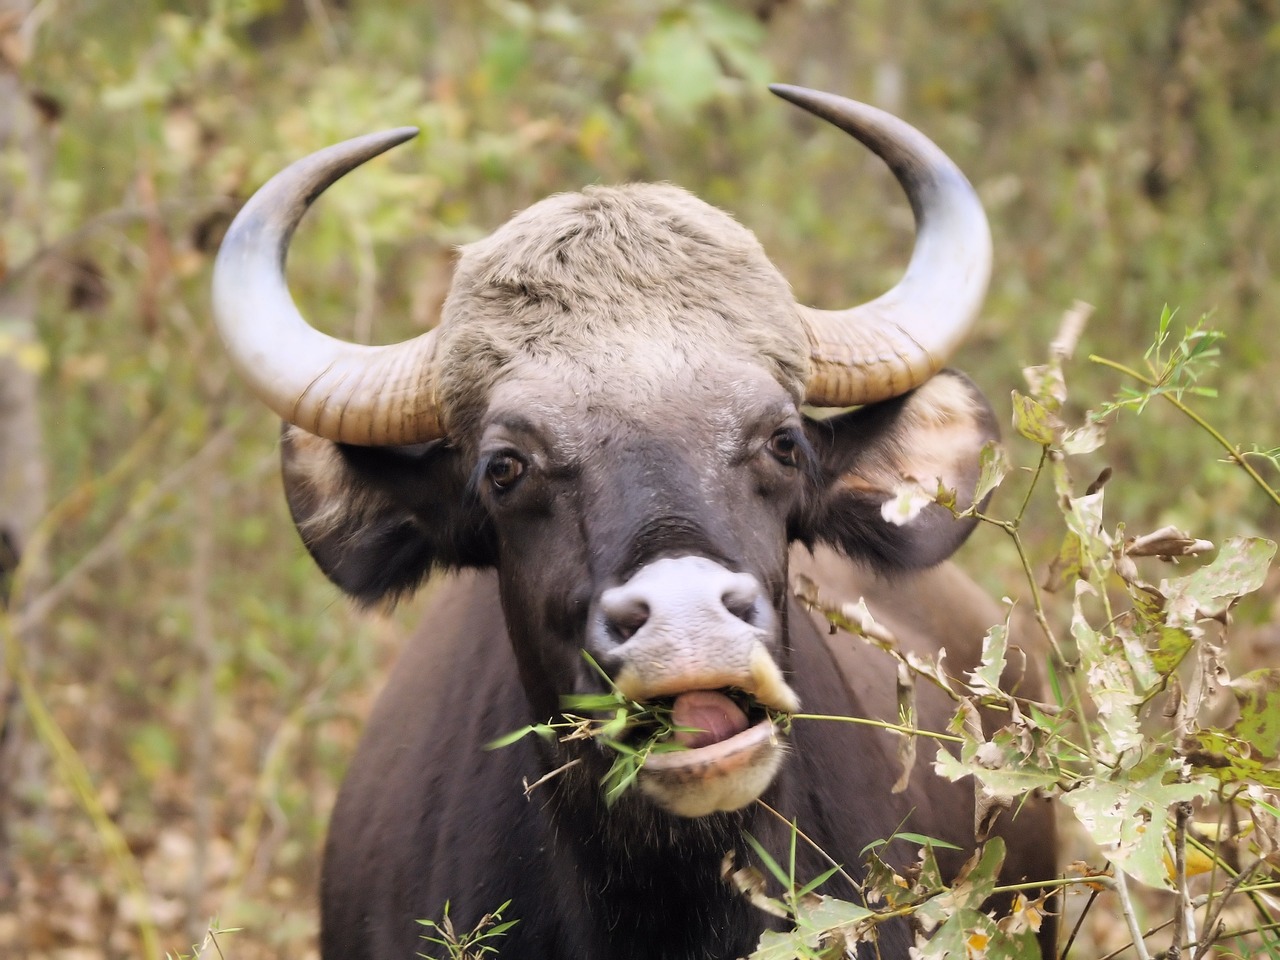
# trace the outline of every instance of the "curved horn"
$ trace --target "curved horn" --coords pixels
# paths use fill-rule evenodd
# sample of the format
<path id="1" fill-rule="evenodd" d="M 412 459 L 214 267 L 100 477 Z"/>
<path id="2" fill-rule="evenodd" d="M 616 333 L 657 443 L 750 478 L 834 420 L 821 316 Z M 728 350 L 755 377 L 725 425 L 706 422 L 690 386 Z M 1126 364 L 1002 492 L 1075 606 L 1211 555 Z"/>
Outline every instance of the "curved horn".
<path id="1" fill-rule="evenodd" d="M 960 170 L 933 142 L 909 125 L 884 111 L 835 95 L 788 85 L 771 85 L 771 91 L 849 133 L 885 161 L 907 194 L 917 225 L 917 240 L 907 271 L 896 286 L 875 300 L 844 310 L 829 311 L 800 306 L 810 342 L 812 367 L 807 388 L 807 402 L 815 406 L 851 406 L 895 397 L 925 382 L 944 365 L 975 321 L 990 277 L 992 249 L 989 226 L 977 195 Z"/>
<path id="2" fill-rule="evenodd" d="M 406 127 L 356 138 L 316 152 L 290 165 L 259 189 L 235 218 L 221 246 L 213 272 L 213 310 L 218 328 L 234 365 L 258 397 L 287 422 L 329 440 L 366 445 L 395 445 L 422 442 L 443 436 L 435 395 L 435 331 L 396 345 L 366 346 L 338 340 L 312 328 L 297 309 L 285 283 L 284 266 L 289 243 L 301 218 L 315 198 L 339 178 L 370 159 L 418 134 L 416 128 Z"/>

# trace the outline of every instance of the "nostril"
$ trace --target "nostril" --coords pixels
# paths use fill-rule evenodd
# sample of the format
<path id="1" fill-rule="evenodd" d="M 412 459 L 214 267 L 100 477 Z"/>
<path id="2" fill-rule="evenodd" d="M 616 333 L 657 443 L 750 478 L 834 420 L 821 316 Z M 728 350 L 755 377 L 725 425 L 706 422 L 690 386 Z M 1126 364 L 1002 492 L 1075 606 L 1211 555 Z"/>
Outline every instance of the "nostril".
<path id="1" fill-rule="evenodd" d="M 724 591 L 721 597 L 721 603 L 732 615 L 752 626 L 756 626 L 759 618 L 761 591 L 754 578 L 745 578 L 739 582 Z"/>
<path id="2" fill-rule="evenodd" d="M 629 639 L 643 627 L 650 617 L 650 609 L 648 603 L 639 597 L 611 598 L 607 596 L 603 598 L 602 607 L 606 626 L 611 638 L 620 643 Z"/>

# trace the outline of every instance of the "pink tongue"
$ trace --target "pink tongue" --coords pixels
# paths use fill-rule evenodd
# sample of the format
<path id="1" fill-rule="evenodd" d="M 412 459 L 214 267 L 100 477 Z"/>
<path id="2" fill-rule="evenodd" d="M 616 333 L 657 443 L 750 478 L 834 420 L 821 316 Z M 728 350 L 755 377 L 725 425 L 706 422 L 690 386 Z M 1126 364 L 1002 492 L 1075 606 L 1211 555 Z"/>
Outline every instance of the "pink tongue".
<path id="1" fill-rule="evenodd" d="M 691 732 L 677 732 L 674 737 L 675 742 L 689 748 L 695 749 L 719 742 L 746 730 L 748 726 L 747 718 L 743 711 L 726 696 L 712 691 L 693 691 L 676 696 L 673 706 L 673 723 L 678 727 L 691 728 Z"/>

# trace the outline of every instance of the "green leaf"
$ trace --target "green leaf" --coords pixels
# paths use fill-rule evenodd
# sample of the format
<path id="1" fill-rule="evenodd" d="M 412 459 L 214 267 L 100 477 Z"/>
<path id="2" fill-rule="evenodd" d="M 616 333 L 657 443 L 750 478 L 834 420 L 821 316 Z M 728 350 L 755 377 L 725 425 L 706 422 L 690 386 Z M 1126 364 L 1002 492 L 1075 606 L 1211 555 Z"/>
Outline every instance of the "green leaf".
<path id="1" fill-rule="evenodd" d="M 900 840 L 916 844 L 923 847 L 938 849 L 960 850 L 960 847 L 945 841 L 918 833 L 907 831 L 900 831 L 894 833 L 890 840 Z"/>
<path id="2" fill-rule="evenodd" d="M 814 906 L 800 909 L 800 921 L 803 926 L 807 926 L 817 931 L 824 932 L 863 921 L 872 915 L 872 911 L 864 906 L 832 897 L 820 897 Z"/>
<path id="3" fill-rule="evenodd" d="M 1086 582 L 1080 581 L 1077 586 L 1070 629 L 1080 657 L 1080 668 L 1087 680 L 1089 696 L 1095 705 L 1101 736 L 1098 744 L 1103 761 L 1117 764 L 1123 754 L 1142 745 L 1142 734 L 1138 721 L 1138 711 L 1143 699 L 1136 686 L 1124 649 L 1112 636 L 1100 633 L 1091 626 L 1083 611 L 1083 598 L 1095 591 Z"/>
<path id="4" fill-rule="evenodd" d="M 632 67 L 630 82 L 632 88 L 649 96 L 680 119 L 687 120 L 700 108 L 716 96 L 722 73 L 714 51 L 689 19 L 677 13 L 663 18 L 646 38 Z"/>
<path id="5" fill-rule="evenodd" d="M 1003 728 L 986 741 L 966 743 L 961 752 L 961 757 L 957 758 L 944 747 L 938 747 L 933 769 L 938 775 L 954 781 L 970 776 L 978 780 L 985 792 L 994 797 L 1018 797 L 1036 789 L 1055 788 L 1062 776 L 1057 764 L 1051 757 L 1038 754 L 1026 755 L 1020 750 L 1017 740 L 1008 728 Z"/>
<path id="6" fill-rule="evenodd" d="M 1009 470 L 1009 461 L 1007 453 L 998 441 L 989 441 L 980 451 L 980 474 L 973 498 L 974 504 L 981 504 L 992 491 L 1002 483 Z"/>
<path id="7" fill-rule="evenodd" d="M 927 946 L 922 947 L 924 957 L 967 957 L 970 953 L 965 949 L 966 931 L 983 926 L 983 918 L 990 924 L 991 934 L 995 932 L 994 922 L 979 909 L 992 892 L 1005 855 L 1005 847 L 1002 838 L 993 837 L 974 853 L 961 869 L 950 889 L 928 900 L 918 908 L 916 916 L 926 931 L 934 931 Z"/>
<path id="8" fill-rule="evenodd" d="M 603 739 L 614 740 L 624 733 L 629 723 L 629 714 L 626 706 L 620 706 L 615 708 L 613 717 L 600 728 L 597 736 Z"/>
<path id="9" fill-rule="evenodd" d="M 1280 753 L 1280 668 L 1266 668 L 1253 671 L 1231 681 L 1229 685 L 1236 698 L 1241 717 L 1228 729 L 1235 737 L 1250 744 L 1262 758 L 1274 760 Z"/>
<path id="10" fill-rule="evenodd" d="M 1255 784 L 1272 789 L 1280 789 L 1280 769 L 1276 769 L 1273 761 L 1255 755 L 1251 744 L 1222 731 L 1202 730 L 1192 735 L 1184 745 L 1184 751 L 1187 759 L 1197 773 L 1211 776 L 1223 783 Z"/>
<path id="11" fill-rule="evenodd" d="M 1154 668 L 1163 675 L 1167 676 L 1175 670 L 1195 644 L 1195 636 L 1187 630 L 1181 628 L 1161 626 L 1155 633 L 1157 644 L 1155 650 L 1151 651 L 1151 658 Z"/>
<path id="12" fill-rule="evenodd" d="M 1146 352 L 1144 356 L 1148 359 L 1159 357 L 1160 353 L 1168 338 L 1171 321 L 1177 310 L 1170 307 L 1168 303 L 1164 303 L 1158 322 L 1156 339 Z"/>
<path id="13" fill-rule="evenodd" d="M 1176 803 L 1204 798 L 1210 794 L 1211 787 L 1203 782 L 1179 782 L 1184 770 L 1179 758 L 1153 756 L 1149 761 L 1114 780 L 1088 778 L 1063 796 L 1064 801 L 1093 840 L 1115 866 L 1146 885 L 1166 889 L 1173 889 L 1164 862 L 1163 841 L 1169 809 Z"/>
<path id="14" fill-rule="evenodd" d="M 921 846 L 919 856 L 919 869 L 914 889 L 916 893 L 928 895 L 945 888 L 941 869 L 938 863 L 933 844 L 927 842 Z"/>
<path id="15" fill-rule="evenodd" d="M 796 891 L 795 897 L 802 898 L 812 893 L 825 883 L 833 876 L 842 869 L 838 864 L 829 868 L 811 880 L 802 887 Z"/>
<path id="16" fill-rule="evenodd" d="M 748 960 L 795 960 L 800 955 L 797 943 L 798 938 L 795 931 L 778 931 L 766 930 L 761 936 L 754 951 L 750 954 Z"/>
<path id="17" fill-rule="evenodd" d="M 1084 574 L 1083 550 L 1080 536 L 1069 530 L 1065 535 L 1057 555 L 1051 563 L 1046 589 L 1055 590 L 1076 580 Z"/>
<path id="18" fill-rule="evenodd" d="M 1164 681 L 1167 675 L 1157 669 L 1151 654 L 1143 643 L 1143 638 L 1133 631 L 1131 618 L 1124 618 L 1114 625 L 1115 636 L 1121 645 L 1125 659 L 1131 672 L 1135 691 L 1145 698 L 1148 693 Z"/>
<path id="19" fill-rule="evenodd" d="M 603 783 L 605 790 L 604 796 L 606 807 L 611 807 L 624 792 L 635 782 L 642 765 L 635 757 L 624 754 L 620 754 L 614 761 L 604 778 Z"/>
<path id="20" fill-rule="evenodd" d="M 765 867 L 782 886 L 789 889 L 793 879 L 781 867 L 772 856 L 755 837 L 746 833 L 745 838 Z"/>
<path id="21" fill-rule="evenodd" d="M 1073 544 L 1069 538 L 1064 543 L 1053 571 L 1059 577 L 1073 576 L 1098 582 L 1114 568 L 1111 539 L 1103 527 L 1103 507 L 1104 489 L 1099 489 L 1079 497 L 1066 496 L 1067 509 L 1063 514 L 1069 533 L 1077 539 Z"/>
<path id="22" fill-rule="evenodd" d="M 552 728 L 547 725 L 528 725 L 496 738 L 485 745 L 486 750 L 500 749 L 515 743 L 532 733 L 547 738 L 554 735 Z"/>
<path id="23" fill-rule="evenodd" d="M 858 927 L 873 916 L 873 912 L 864 906 L 830 897 L 809 896 L 796 903 L 795 928 L 790 931 L 766 931 L 748 960 L 795 960 L 799 958 L 841 958 L 866 936 Z"/>
<path id="24" fill-rule="evenodd" d="M 580 713 L 589 713 L 608 712 L 619 706 L 623 699 L 617 693 L 604 693 L 602 694 L 567 694 L 562 697 L 562 705 L 565 710 Z"/>
<path id="25" fill-rule="evenodd" d="M 1013 416 L 1013 424 L 1016 431 L 1025 438 L 1042 446 L 1050 446 L 1055 444 L 1061 434 L 1062 426 L 1061 420 L 1042 403 L 1015 390 L 1012 394 Z"/>

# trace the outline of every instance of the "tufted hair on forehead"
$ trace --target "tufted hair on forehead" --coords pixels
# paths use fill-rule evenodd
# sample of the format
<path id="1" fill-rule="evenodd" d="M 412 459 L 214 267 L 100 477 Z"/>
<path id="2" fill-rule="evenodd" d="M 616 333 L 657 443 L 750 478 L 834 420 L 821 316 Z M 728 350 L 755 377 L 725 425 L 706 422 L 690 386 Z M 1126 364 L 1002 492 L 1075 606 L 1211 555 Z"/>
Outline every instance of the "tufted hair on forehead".
<path id="1" fill-rule="evenodd" d="M 489 237 L 463 248 L 442 317 L 438 356 L 441 362 L 440 400 L 449 434 L 465 433 L 482 412 L 494 383 L 501 377 L 519 376 L 522 364 L 552 370 L 581 395 L 612 393 L 623 401 L 643 398 L 644 384 L 664 367 L 712 368 L 720 358 L 746 358 L 756 362 L 798 399 L 803 396 L 808 362 L 807 341 L 788 284 L 767 257 L 753 234 L 731 217 L 672 184 L 634 184 L 552 196 L 518 214 Z"/>

